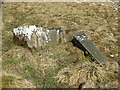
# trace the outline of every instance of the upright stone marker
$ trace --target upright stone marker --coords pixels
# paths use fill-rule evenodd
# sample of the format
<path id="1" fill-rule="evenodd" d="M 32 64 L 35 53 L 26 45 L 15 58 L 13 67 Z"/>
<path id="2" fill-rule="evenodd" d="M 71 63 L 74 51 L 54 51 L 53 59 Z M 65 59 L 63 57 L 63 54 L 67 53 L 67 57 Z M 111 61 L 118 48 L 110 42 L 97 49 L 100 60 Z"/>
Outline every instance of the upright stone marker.
<path id="1" fill-rule="evenodd" d="M 41 47 L 48 46 L 54 46 L 58 44 L 62 39 L 62 42 L 66 42 L 65 39 L 66 41 L 65 37 L 66 35 L 65 30 L 62 29 L 58 30 L 52 29 L 54 30 L 46 30 L 41 27 L 37 27 L 34 25 L 27 26 L 29 25 L 25 26 L 19 27 L 13 29 L 14 38 L 15 42 L 19 42 L 17 43 L 21 45 L 26 45 L 30 48 L 35 48 L 37 49 Z"/>
<path id="2" fill-rule="evenodd" d="M 102 54 L 96 47 L 89 39 L 85 34 L 77 34 L 79 35 L 74 35 L 75 41 L 76 39 L 76 44 L 81 45 L 82 45 L 83 48 L 84 46 L 84 50 L 86 50 L 90 53 L 93 58 L 94 56 L 95 61 L 96 59 L 98 63 L 109 65 L 107 64 L 109 63 L 107 59 L 106 61 L 106 59 Z"/>

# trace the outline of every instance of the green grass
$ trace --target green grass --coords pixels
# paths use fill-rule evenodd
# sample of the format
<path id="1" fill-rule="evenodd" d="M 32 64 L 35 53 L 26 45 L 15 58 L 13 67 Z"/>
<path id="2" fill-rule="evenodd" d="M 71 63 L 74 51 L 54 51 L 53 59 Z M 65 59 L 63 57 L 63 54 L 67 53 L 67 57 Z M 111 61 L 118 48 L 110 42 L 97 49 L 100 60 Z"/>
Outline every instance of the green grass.
<path id="1" fill-rule="evenodd" d="M 16 65 L 20 63 L 21 61 L 11 59 L 9 60 L 5 60 L 3 63 L 3 65 L 8 65 L 8 64 L 12 65 Z"/>
<path id="2" fill-rule="evenodd" d="M 43 84 L 43 88 L 60 88 L 60 86 L 57 82 L 57 79 L 53 78 L 55 72 L 51 70 L 50 72 L 49 70 L 45 76 Z"/>
<path id="3" fill-rule="evenodd" d="M 38 70 L 32 66 L 27 66 L 29 65 L 22 67 L 20 70 L 19 75 L 22 74 L 22 77 L 28 80 L 32 80 L 33 86 L 34 84 L 37 88 L 38 87 L 42 86 L 43 78 L 42 74 L 40 70 Z"/>
<path id="4" fill-rule="evenodd" d="M 43 74 L 39 68 L 37 68 L 37 69 L 32 66 L 24 66 L 26 67 L 22 67 L 20 73 L 18 74 L 22 74 L 22 77 L 28 80 L 32 80 L 33 85 L 34 85 L 39 88 L 39 87 L 44 88 L 54 88 L 59 87 L 61 86 L 57 84 L 57 80 L 53 78 L 53 74 L 55 73 L 55 70 L 50 69 L 47 71 L 45 71 L 45 75 Z"/>
<path id="5" fill-rule="evenodd" d="M 11 88 L 15 79 L 15 77 L 11 76 L 2 76 L 2 87 L 5 88 Z"/>

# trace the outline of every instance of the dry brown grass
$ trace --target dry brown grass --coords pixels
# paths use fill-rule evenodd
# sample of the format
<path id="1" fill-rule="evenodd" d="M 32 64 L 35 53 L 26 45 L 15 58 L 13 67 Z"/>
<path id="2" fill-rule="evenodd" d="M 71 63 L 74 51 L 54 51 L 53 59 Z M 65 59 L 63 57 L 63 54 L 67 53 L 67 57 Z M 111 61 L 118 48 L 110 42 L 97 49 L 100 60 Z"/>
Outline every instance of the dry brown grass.
<path id="1" fill-rule="evenodd" d="M 116 74 L 110 71 L 105 69 L 105 68 L 99 66 L 99 65 L 97 66 L 96 64 L 88 62 L 85 62 L 85 63 L 77 65 L 76 66 L 71 68 L 69 67 L 67 67 L 63 69 L 61 69 L 55 77 L 56 78 L 58 78 L 58 83 L 59 83 L 65 86 L 68 85 L 70 87 L 79 88 L 81 84 L 82 86 L 82 84 L 84 85 L 80 88 L 99 88 L 97 87 L 104 88 L 108 88 L 117 87 L 118 85 L 118 81 L 116 80 L 117 76 Z M 113 76 L 115 78 L 108 79 Z M 114 70 L 116 69 L 111 69 Z M 115 82 L 117 83 L 114 83 Z M 115 84 L 112 84 L 113 83 Z"/>
<path id="2" fill-rule="evenodd" d="M 35 88 L 36 87 L 32 85 L 32 82 L 31 84 L 29 80 L 29 82 L 25 79 L 21 77 L 17 76 L 13 74 L 8 74 L 4 72 L 2 78 L 2 87 L 5 88 L 29 88 L 27 87 L 31 88 Z"/>
<path id="3" fill-rule="evenodd" d="M 118 56 L 113 57 L 115 58 L 110 58 L 109 55 L 114 55 L 118 53 L 118 42 L 117 40 L 119 35 L 118 31 L 118 10 L 116 9 L 117 3 L 102 3 L 105 5 L 101 5 L 101 3 L 94 3 L 96 4 L 94 7 L 93 3 L 37 3 L 26 3 L 28 2 L 10 3 L 3 3 L 3 13 L 2 11 L 3 17 L 2 40 L 3 62 L 3 71 L 14 74 L 23 78 L 32 83 L 32 85 L 38 88 L 42 88 L 69 87 L 78 87 L 80 84 L 85 82 L 84 87 L 88 88 L 89 87 L 113 87 L 111 88 L 117 87 L 118 64 L 117 62 Z M 31 51 L 24 47 L 15 45 L 13 42 L 13 36 L 12 32 L 13 28 L 24 25 L 34 25 L 41 26 L 48 29 L 57 28 L 63 26 L 67 32 L 67 40 L 71 39 L 73 34 L 83 32 L 85 32 L 100 50 L 107 57 L 110 62 L 110 66 L 112 66 L 108 68 L 108 71 L 98 65 L 90 63 L 84 55 L 82 51 L 74 47 L 69 43 L 60 44 L 60 45 L 52 47 L 47 47 L 42 50 L 35 51 Z M 79 68 L 84 66 L 85 64 L 85 68 Z M 56 79 L 55 76 L 59 78 L 59 80 Z M 106 82 L 110 82 L 107 85 Z M 95 75 L 96 72 L 98 76 Z M 116 67 L 113 65 L 117 65 Z M 62 74 L 65 73 L 66 75 Z M 92 85 L 89 84 L 92 83 Z M 23 86 L 18 86 L 21 87 Z"/>

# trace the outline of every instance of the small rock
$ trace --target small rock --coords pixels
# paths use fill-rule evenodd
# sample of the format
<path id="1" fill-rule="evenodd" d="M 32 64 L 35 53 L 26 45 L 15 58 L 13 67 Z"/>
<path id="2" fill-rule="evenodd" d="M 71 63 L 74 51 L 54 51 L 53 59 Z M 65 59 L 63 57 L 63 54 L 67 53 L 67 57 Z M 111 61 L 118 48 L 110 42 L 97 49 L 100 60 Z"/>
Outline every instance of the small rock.
<path id="1" fill-rule="evenodd" d="M 118 57 L 120 55 L 116 54 L 115 53 L 115 57 Z"/>
<path id="2" fill-rule="evenodd" d="M 90 4 L 90 6 L 97 6 L 95 5 L 97 4 L 94 3 Z"/>
<path id="3" fill-rule="evenodd" d="M 114 55 L 110 55 L 111 58 L 114 58 Z"/>
<path id="4" fill-rule="evenodd" d="M 120 55 L 116 54 L 114 55 L 110 55 L 111 58 L 118 57 Z"/>

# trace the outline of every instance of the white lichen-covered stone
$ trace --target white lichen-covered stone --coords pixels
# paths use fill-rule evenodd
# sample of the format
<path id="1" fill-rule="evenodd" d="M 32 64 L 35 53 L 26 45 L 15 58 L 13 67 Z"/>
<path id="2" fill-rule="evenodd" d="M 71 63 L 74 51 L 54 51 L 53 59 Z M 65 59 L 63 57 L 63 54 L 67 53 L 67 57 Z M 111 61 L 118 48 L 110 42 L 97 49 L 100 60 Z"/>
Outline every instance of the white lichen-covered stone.
<path id="1" fill-rule="evenodd" d="M 41 27 L 37 27 L 34 25 L 29 26 L 27 25 L 28 26 L 18 27 L 13 29 L 13 33 L 14 35 L 15 41 L 18 41 L 20 45 L 21 44 L 28 44 L 26 45 L 30 48 L 36 48 L 44 46 L 49 46 L 53 45 L 58 44 L 61 39 L 63 43 L 64 42 L 67 40 L 65 38 L 66 34 L 65 30 L 61 29 L 62 30 L 54 30 L 56 29 L 50 30 L 45 30 Z"/>

